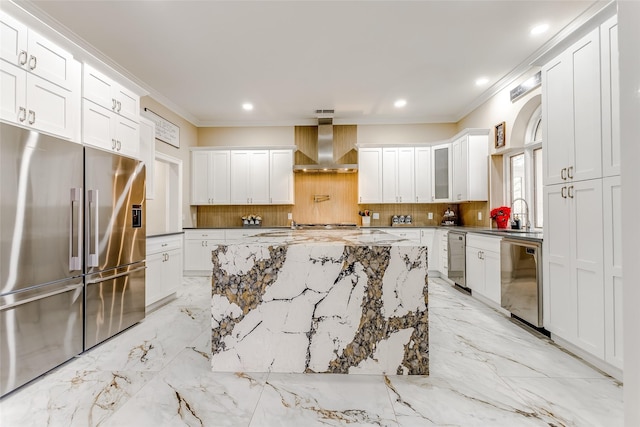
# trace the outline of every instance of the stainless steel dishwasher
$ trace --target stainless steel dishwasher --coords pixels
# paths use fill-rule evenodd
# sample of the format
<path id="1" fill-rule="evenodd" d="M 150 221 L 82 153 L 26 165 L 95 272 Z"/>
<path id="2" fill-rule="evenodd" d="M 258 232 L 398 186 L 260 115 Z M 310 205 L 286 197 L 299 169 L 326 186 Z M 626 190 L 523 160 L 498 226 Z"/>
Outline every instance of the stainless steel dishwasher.
<path id="1" fill-rule="evenodd" d="M 456 284 L 468 291 L 470 291 L 466 285 L 466 233 L 459 231 L 450 231 L 448 233 L 448 278 Z"/>
<path id="2" fill-rule="evenodd" d="M 543 327 L 542 297 L 542 287 L 541 274 L 542 270 L 541 247 L 540 243 L 515 239 L 504 238 L 501 243 L 501 306 L 507 310 L 513 315 L 527 322 L 536 327 Z"/>

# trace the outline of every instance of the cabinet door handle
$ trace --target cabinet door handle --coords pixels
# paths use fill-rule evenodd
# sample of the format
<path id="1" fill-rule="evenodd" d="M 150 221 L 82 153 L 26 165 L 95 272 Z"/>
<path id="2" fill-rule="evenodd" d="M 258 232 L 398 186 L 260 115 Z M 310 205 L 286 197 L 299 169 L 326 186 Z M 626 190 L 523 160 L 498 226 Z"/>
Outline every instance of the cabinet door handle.
<path id="1" fill-rule="evenodd" d="M 114 139 L 112 139 L 112 149 L 114 149 L 115 151 L 116 147 L 116 140 Z"/>
<path id="2" fill-rule="evenodd" d="M 25 65 L 27 62 L 27 53 L 25 50 L 21 50 L 18 56 L 18 61 L 19 65 Z"/>
<path id="3" fill-rule="evenodd" d="M 114 110 L 115 111 L 117 103 L 116 99 L 114 98 L 112 98 L 112 110 Z"/>
<path id="4" fill-rule="evenodd" d="M 19 107 L 19 112 L 18 119 L 20 122 L 24 122 L 26 119 L 26 108 L 22 107 Z"/>
<path id="5" fill-rule="evenodd" d="M 33 110 L 29 110 L 29 115 L 28 123 L 32 125 L 33 124 L 35 123 L 36 119 L 36 114 Z"/>
<path id="6" fill-rule="evenodd" d="M 117 101 L 117 112 L 120 112 L 121 110 L 121 102 L 119 101 Z"/>
<path id="7" fill-rule="evenodd" d="M 569 179 L 573 179 L 574 178 L 573 173 L 573 168 L 574 170 L 573 166 L 572 166 L 568 168 L 567 175 Z"/>
<path id="8" fill-rule="evenodd" d="M 35 56 L 31 55 L 29 59 L 29 64 L 28 64 L 30 69 L 33 70 L 36 68 L 37 64 L 37 59 Z"/>
<path id="9" fill-rule="evenodd" d="M 566 180 L 567 178 L 567 168 L 562 168 L 561 173 L 561 178 L 562 180 Z"/>
<path id="10" fill-rule="evenodd" d="M 568 188 L 568 197 L 573 199 L 574 197 L 573 190 L 574 186 L 573 185 Z"/>
<path id="11" fill-rule="evenodd" d="M 117 143 L 117 151 L 120 151 L 121 149 L 121 141 L 118 140 Z"/>
<path id="12" fill-rule="evenodd" d="M 169 245 L 166 243 L 164 243 L 160 246 L 165 247 Z"/>
<path id="13" fill-rule="evenodd" d="M 566 191 L 566 187 L 562 187 L 561 192 L 561 197 L 566 199 L 567 198 Z"/>

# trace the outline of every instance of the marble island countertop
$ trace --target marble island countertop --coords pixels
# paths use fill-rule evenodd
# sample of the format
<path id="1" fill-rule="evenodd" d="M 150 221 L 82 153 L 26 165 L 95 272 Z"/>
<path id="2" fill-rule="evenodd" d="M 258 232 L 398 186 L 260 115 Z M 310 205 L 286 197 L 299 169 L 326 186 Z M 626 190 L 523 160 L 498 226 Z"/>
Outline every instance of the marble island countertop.
<path id="1" fill-rule="evenodd" d="M 379 230 L 363 228 L 359 229 L 319 230 L 280 230 L 266 231 L 250 237 L 250 244 L 257 244 L 316 245 L 361 246 L 416 246 L 416 242 L 409 239 L 404 238 Z M 244 244 L 248 242 L 244 239 L 234 242 L 226 242 L 229 244 Z"/>

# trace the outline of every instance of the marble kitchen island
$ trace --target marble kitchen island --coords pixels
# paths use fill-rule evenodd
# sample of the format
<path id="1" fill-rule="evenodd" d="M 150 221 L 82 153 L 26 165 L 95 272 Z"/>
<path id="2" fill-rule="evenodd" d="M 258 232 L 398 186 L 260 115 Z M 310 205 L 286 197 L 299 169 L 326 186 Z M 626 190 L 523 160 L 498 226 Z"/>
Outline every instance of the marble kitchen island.
<path id="1" fill-rule="evenodd" d="M 352 229 L 348 230 L 298 230 L 263 233 L 250 239 L 219 246 L 212 251 L 212 370 L 220 372 L 258 372 L 428 375 L 429 368 L 427 248 L 411 241 L 378 231 Z"/>

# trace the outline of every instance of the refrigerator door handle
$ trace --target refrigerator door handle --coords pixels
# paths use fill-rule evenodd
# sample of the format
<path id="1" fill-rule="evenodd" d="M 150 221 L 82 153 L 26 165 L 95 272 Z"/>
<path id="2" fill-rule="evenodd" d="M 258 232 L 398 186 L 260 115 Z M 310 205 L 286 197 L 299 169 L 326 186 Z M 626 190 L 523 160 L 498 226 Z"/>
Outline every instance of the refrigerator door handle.
<path id="1" fill-rule="evenodd" d="M 89 238 L 88 243 L 89 247 L 88 262 L 88 267 L 98 267 L 99 261 L 98 257 L 99 235 L 99 191 L 97 190 L 88 190 L 89 216 L 88 220 L 89 222 Z M 94 215 L 92 218 L 91 212 L 92 206 L 94 211 Z M 93 246 L 92 243 L 92 237 L 93 239 Z"/>
<path id="2" fill-rule="evenodd" d="M 68 285 L 50 292 L 44 294 L 40 294 L 27 298 L 13 302 L 2 305 L 0 305 L 0 312 L 6 310 L 23 305 L 27 303 L 35 301 L 67 292 L 78 289 L 78 290 L 82 290 L 84 284 L 76 284 L 74 285 Z"/>
<path id="3" fill-rule="evenodd" d="M 69 247 L 70 258 L 69 259 L 69 271 L 78 271 L 82 269 L 81 257 L 83 252 L 82 247 L 82 229 L 83 225 L 82 216 L 82 210 L 81 206 L 82 202 L 82 188 L 72 188 L 70 192 L 71 206 L 70 226 Z M 77 233 L 76 240 L 74 239 L 74 231 Z M 76 246 L 74 252 L 74 240 L 75 240 Z"/>
<path id="4" fill-rule="evenodd" d="M 146 266 L 142 266 L 137 268 L 120 273 L 108 276 L 109 277 L 100 277 L 95 279 L 87 280 L 86 283 L 87 285 L 92 284 L 98 283 L 120 277 L 124 276 L 129 275 L 135 272 L 146 269 Z"/>

